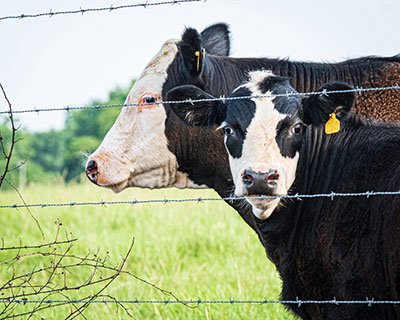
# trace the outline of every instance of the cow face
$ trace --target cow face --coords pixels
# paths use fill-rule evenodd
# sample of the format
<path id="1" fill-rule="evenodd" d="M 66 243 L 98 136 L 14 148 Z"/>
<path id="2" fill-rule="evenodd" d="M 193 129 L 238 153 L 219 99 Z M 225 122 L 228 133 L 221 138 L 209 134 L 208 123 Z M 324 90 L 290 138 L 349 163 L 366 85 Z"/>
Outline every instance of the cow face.
<path id="1" fill-rule="evenodd" d="M 194 55 L 197 51 L 202 52 L 204 48 L 208 53 L 216 55 L 229 55 L 229 33 L 226 24 L 217 24 L 206 29 L 199 35 L 195 29 L 186 29 L 181 40 L 170 40 L 165 42 L 158 54 L 151 60 L 132 88 L 125 102 L 127 104 L 146 103 L 145 106 L 123 108 L 116 121 L 98 148 L 88 159 L 86 167 L 86 174 L 91 181 L 99 186 L 108 187 L 118 192 L 127 187 L 139 187 L 158 188 L 170 186 L 181 187 L 195 187 L 184 174 L 178 171 L 178 164 L 175 156 L 170 150 L 167 144 L 176 143 L 167 140 L 165 125 L 167 114 L 163 104 L 154 104 L 163 98 L 163 88 L 193 81 L 201 77 L 204 57 Z"/>
<path id="2" fill-rule="evenodd" d="M 221 126 L 225 134 L 225 144 L 229 154 L 229 161 L 235 185 L 235 196 L 248 196 L 248 201 L 252 204 L 254 214 L 260 218 L 269 216 L 279 203 L 279 199 L 265 200 L 254 199 L 250 196 L 257 196 L 262 194 L 275 195 L 286 194 L 294 180 L 298 160 L 301 137 L 305 126 L 298 115 L 301 101 L 297 95 L 289 97 L 261 98 L 238 101 L 229 104 L 225 120 Z M 236 90 L 232 96 L 258 96 L 272 94 L 278 94 L 293 91 L 287 79 L 275 76 L 268 72 L 256 72 L 250 74 L 250 81 Z"/>
<path id="3" fill-rule="evenodd" d="M 209 125 L 223 120 L 220 127 L 225 132 L 225 145 L 229 155 L 230 166 L 235 185 L 235 196 L 245 196 L 253 208 L 253 213 L 260 219 L 267 219 L 281 203 L 280 199 L 257 199 L 253 196 L 266 195 L 287 195 L 296 177 L 297 166 L 303 143 L 305 143 L 304 135 L 308 125 L 320 126 L 325 123 L 331 113 L 335 112 L 340 120 L 349 111 L 354 102 L 354 95 L 349 93 L 315 96 L 304 98 L 289 94 L 295 92 L 286 78 L 274 76 L 271 72 L 265 71 L 250 72 L 249 82 L 237 88 L 230 97 L 255 96 L 264 96 L 266 97 L 240 100 L 229 100 L 226 105 L 221 102 L 208 102 L 197 106 L 189 104 L 171 106 L 177 114 L 190 125 Z M 205 98 L 210 96 L 191 86 L 182 86 L 170 91 L 169 96 L 173 97 L 178 93 L 181 97 L 192 98 Z M 348 85 L 340 83 L 334 83 L 323 86 L 320 90 L 333 90 L 350 89 Z M 275 94 L 286 94 L 278 97 L 268 96 Z"/>

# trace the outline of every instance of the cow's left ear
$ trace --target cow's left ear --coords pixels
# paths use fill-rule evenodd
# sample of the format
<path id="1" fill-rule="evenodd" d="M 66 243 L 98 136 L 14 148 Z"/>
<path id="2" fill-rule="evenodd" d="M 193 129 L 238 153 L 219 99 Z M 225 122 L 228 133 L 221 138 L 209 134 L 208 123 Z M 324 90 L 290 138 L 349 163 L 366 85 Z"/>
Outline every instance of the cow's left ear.
<path id="1" fill-rule="evenodd" d="M 193 126 L 206 126 L 219 125 L 224 121 L 226 113 L 226 106 L 221 100 L 198 102 L 192 102 L 192 100 L 207 99 L 214 99 L 216 98 L 193 85 L 183 85 L 174 88 L 167 92 L 166 97 L 167 101 L 177 101 L 177 103 L 169 103 L 167 104 L 179 118 L 187 124 Z"/>
<path id="2" fill-rule="evenodd" d="M 354 92 L 328 93 L 332 91 L 350 90 L 354 88 L 345 83 L 339 82 L 333 82 L 324 85 L 317 91 L 321 92 L 321 95 L 312 95 L 302 99 L 302 104 L 301 113 L 303 122 L 307 124 L 321 125 L 327 122 L 332 113 L 336 114 L 337 119 L 341 120 L 347 115 L 353 106 L 355 101 L 355 96 Z"/>

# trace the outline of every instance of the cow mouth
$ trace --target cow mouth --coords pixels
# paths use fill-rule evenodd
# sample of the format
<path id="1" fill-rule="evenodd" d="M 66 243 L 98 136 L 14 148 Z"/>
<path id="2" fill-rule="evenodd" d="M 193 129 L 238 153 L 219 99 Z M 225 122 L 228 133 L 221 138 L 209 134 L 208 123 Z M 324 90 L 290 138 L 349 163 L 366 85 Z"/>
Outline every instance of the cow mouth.
<path id="1" fill-rule="evenodd" d="M 119 193 L 125 189 L 128 185 L 128 183 L 126 179 L 125 181 L 117 183 L 107 184 L 108 185 L 103 185 L 97 184 L 101 187 L 107 188 L 112 190 L 115 193 Z"/>
<path id="2" fill-rule="evenodd" d="M 251 205 L 259 210 L 264 211 L 271 209 L 274 207 L 276 207 L 280 200 L 280 198 L 275 197 L 278 195 L 274 194 L 250 194 L 244 196 L 246 199 Z"/>
<path id="3" fill-rule="evenodd" d="M 245 196 L 246 200 L 247 200 L 252 203 L 257 204 L 268 205 L 276 200 L 275 195 L 256 194 L 250 194 Z"/>

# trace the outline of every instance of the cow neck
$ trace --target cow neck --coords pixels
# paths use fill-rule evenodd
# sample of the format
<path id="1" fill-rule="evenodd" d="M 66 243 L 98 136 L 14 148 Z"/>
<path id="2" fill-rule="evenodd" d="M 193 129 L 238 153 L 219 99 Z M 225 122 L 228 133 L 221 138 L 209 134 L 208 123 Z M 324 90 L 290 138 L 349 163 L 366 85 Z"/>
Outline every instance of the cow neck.
<path id="1" fill-rule="evenodd" d="M 229 94 L 232 90 L 246 79 L 249 71 L 253 71 L 263 69 L 271 70 L 273 73 L 288 77 L 295 90 L 302 92 L 316 91 L 325 83 L 333 81 L 341 81 L 346 82 L 354 86 L 360 86 L 374 78 L 379 79 L 375 77 L 379 72 L 390 60 L 383 58 L 374 58 L 368 57 L 364 59 L 355 59 L 337 63 L 320 63 L 291 61 L 284 59 L 254 58 L 238 58 L 214 56 L 211 55 L 206 58 L 204 65 L 204 69 L 201 76 L 199 86 L 203 86 L 206 91 L 214 95 Z M 207 80 L 202 82 L 201 78 Z"/>
<path id="2" fill-rule="evenodd" d="M 205 91 L 215 96 L 223 95 L 228 96 L 237 86 L 241 84 L 247 79 L 249 71 L 254 71 L 262 69 L 270 70 L 275 74 L 288 77 L 295 91 L 304 92 L 316 91 L 324 84 L 333 81 L 341 81 L 346 82 L 353 86 L 364 86 L 366 87 L 391 85 L 390 81 L 383 78 L 383 69 L 392 67 L 395 78 L 398 73 L 400 60 L 399 56 L 391 57 L 387 58 L 383 57 L 368 57 L 349 60 L 337 63 L 322 63 L 290 61 L 286 59 L 256 58 L 239 58 L 210 55 L 206 55 L 200 77 L 194 78 L 190 76 L 184 63 L 182 57 L 178 55 L 168 70 L 168 81 L 164 84 L 163 93 L 178 85 L 187 84 L 195 85 L 201 88 Z M 368 115 L 368 110 L 361 110 L 363 107 L 361 103 L 362 99 L 358 99 L 355 108 L 355 112 L 364 115 Z"/>
<path id="3" fill-rule="evenodd" d="M 300 92 L 304 92 L 317 91 L 323 84 L 334 81 L 343 81 L 355 87 L 360 86 L 366 87 L 390 85 L 392 82 L 384 78 L 382 73 L 385 68 L 393 68 L 394 78 L 398 74 L 400 59 L 399 57 L 386 58 L 376 57 L 368 57 L 349 60 L 337 63 L 324 63 L 302 62 L 291 61 L 284 59 L 254 58 L 235 58 L 229 57 L 209 56 L 205 61 L 202 77 L 207 81 L 200 80 L 199 86 L 201 86 L 208 92 L 214 95 L 229 94 L 248 77 L 248 72 L 263 69 L 271 70 L 275 74 L 288 77 L 294 89 Z M 362 99 L 358 99 L 355 108 L 355 112 L 364 115 L 366 111 L 360 110 L 363 106 Z"/>

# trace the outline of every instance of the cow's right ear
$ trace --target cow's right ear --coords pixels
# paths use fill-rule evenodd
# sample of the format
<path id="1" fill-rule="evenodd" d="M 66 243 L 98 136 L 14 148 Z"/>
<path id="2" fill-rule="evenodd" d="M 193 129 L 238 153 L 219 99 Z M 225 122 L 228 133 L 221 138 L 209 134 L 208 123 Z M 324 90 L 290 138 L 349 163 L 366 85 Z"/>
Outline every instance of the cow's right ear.
<path id="1" fill-rule="evenodd" d="M 180 119 L 187 124 L 193 126 L 208 126 L 219 125 L 224 121 L 226 113 L 226 105 L 220 100 L 197 102 L 193 100 L 206 99 L 214 99 L 216 98 L 193 85 L 182 85 L 174 88 L 167 92 L 166 99 L 169 101 L 177 101 L 167 104 Z"/>
<path id="2" fill-rule="evenodd" d="M 223 23 L 219 23 L 208 27 L 200 33 L 195 29 L 191 28 L 186 28 L 182 36 L 182 39 L 179 44 L 179 49 L 183 58 L 184 64 L 186 69 L 192 77 L 198 77 L 202 72 L 207 55 L 209 54 L 221 56 L 228 56 L 230 51 L 230 38 L 228 25 Z"/>

